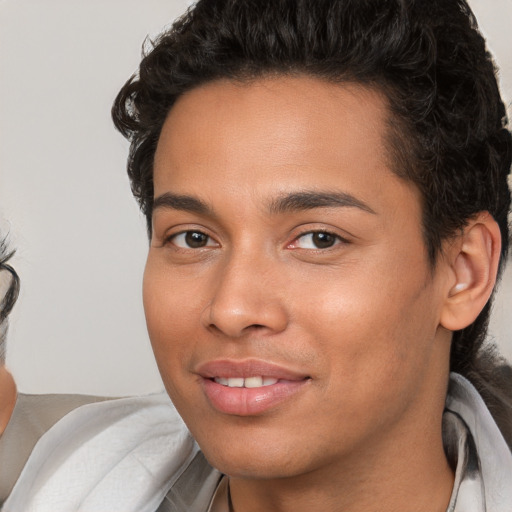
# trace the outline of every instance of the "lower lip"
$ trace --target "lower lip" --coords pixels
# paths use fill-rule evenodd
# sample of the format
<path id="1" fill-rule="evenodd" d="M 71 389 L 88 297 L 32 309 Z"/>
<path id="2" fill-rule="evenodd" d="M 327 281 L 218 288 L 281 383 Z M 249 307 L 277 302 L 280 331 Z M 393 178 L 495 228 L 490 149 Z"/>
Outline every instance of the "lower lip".
<path id="1" fill-rule="evenodd" d="M 221 385 L 210 379 L 203 379 L 203 389 L 208 399 L 214 408 L 223 413 L 241 416 L 251 416 L 261 414 L 268 410 L 289 399 L 301 390 L 304 385 L 310 380 L 308 379 L 297 381 L 279 381 L 275 384 L 256 388 L 238 388 Z"/>

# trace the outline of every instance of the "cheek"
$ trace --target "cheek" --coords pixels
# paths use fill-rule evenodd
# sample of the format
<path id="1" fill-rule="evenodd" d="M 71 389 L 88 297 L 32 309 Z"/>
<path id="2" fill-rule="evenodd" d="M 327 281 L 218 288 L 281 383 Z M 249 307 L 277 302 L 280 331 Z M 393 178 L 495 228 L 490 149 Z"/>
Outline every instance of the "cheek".
<path id="1" fill-rule="evenodd" d="M 343 438 L 356 438 L 362 432 L 369 432 L 394 422 L 413 401 L 425 379 L 430 364 L 433 334 L 426 335 L 419 327 L 411 328 L 410 318 L 422 310 L 422 305 L 418 302 L 399 301 L 396 297 L 379 294 L 369 297 L 368 293 L 353 292 L 345 298 L 335 295 L 326 295 L 322 306 L 311 304 L 313 308 L 303 327 L 313 335 L 309 338 L 315 340 L 317 353 L 323 363 L 317 384 L 324 399 L 316 405 L 318 415 L 329 419 L 327 424 L 339 426 L 340 443 L 346 442 Z M 434 322 L 429 319 L 422 319 L 424 326 Z"/>
<path id="2" fill-rule="evenodd" d="M 415 372 L 425 359 L 436 332 L 437 323 L 435 309 L 432 305 L 432 295 L 429 289 L 418 276 L 425 276 L 424 268 L 420 271 L 389 265 L 373 269 L 369 265 L 364 272 L 357 272 L 355 267 L 337 278 L 333 277 L 314 289 L 314 294 L 303 299 L 301 318 L 305 329 L 315 335 L 320 353 L 324 355 L 335 379 L 343 380 L 347 375 L 351 375 L 354 388 L 360 388 L 369 382 L 381 379 L 399 381 L 405 377 L 405 367 Z"/>
<path id="3" fill-rule="evenodd" d="M 183 359 L 185 348 L 190 346 L 190 330 L 199 325 L 200 306 L 198 293 L 193 287 L 191 281 L 187 285 L 176 278 L 171 271 L 150 254 L 146 266 L 143 283 L 143 300 L 147 326 L 149 335 L 155 356 L 165 381 L 165 368 L 171 367 Z"/>
<path id="4" fill-rule="evenodd" d="M 193 401 L 188 394 L 189 387 L 182 384 L 187 377 L 186 371 L 190 363 L 190 354 L 194 349 L 194 342 L 195 338 L 191 330 L 198 325 L 198 319 L 193 306 L 194 295 L 188 287 L 181 286 L 165 267 L 148 257 L 143 284 L 143 300 L 148 332 L 157 365 L 164 384 L 168 394 L 182 416 L 187 418 L 190 412 L 188 407 Z"/>

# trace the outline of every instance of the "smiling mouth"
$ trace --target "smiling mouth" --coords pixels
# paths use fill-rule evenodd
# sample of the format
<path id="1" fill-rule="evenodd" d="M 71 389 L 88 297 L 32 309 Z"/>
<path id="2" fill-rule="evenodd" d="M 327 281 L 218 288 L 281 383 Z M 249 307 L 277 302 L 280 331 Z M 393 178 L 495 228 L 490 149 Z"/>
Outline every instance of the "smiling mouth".
<path id="1" fill-rule="evenodd" d="M 288 367 L 257 359 L 234 360 L 223 359 L 210 361 L 198 366 L 195 372 L 200 378 L 201 386 L 205 396 L 211 407 L 224 414 L 240 416 L 253 416 L 263 414 L 270 410 L 299 397 L 310 388 L 311 376 Z"/>
<path id="2" fill-rule="evenodd" d="M 272 377 L 256 376 L 250 377 L 217 377 L 210 379 L 218 384 L 232 388 L 257 388 L 269 386 L 276 384 L 280 380 Z"/>
<path id="3" fill-rule="evenodd" d="M 281 379 L 273 377 L 261 376 L 250 376 L 248 377 L 221 377 L 203 378 L 202 382 L 205 395 L 212 406 L 221 413 L 239 416 L 253 416 L 263 414 L 267 411 L 276 407 L 284 402 L 288 402 L 303 389 L 310 386 L 304 386 L 312 380 L 308 377 L 292 380 Z"/>

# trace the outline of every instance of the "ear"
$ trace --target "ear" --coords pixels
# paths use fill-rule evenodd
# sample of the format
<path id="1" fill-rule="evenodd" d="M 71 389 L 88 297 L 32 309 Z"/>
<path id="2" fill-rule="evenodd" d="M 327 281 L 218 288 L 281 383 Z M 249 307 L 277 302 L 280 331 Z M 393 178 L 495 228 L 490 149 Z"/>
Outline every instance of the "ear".
<path id="1" fill-rule="evenodd" d="M 492 216 L 487 212 L 480 212 L 476 217 L 472 219 L 448 250 L 448 257 L 451 272 L 447 284 L 446 296 L 441 315 L 440 322 L 443 327 L 452 331 L 460 330 L 473 323 L 491 296 L 496 280 L 501 248 L 501 233 L 498 225 Z"/>

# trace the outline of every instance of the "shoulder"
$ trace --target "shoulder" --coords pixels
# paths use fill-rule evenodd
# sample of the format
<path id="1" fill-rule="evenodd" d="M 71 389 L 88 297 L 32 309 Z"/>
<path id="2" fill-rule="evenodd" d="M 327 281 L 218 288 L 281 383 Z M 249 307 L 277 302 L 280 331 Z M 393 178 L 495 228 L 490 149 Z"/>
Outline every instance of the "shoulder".
<path id="1" fill-rule="evenodd" d="M 39 437 L 63 417 L 76 408 L 88 404 L 108 400 L 111 398 L 97 396 L 76 394 L 31 394 L 19 393 L 10 423 L 14 423 L 23 420 L 23 426 Z"/>
<path id="2" fill-rule="evenodd" d="M 5 500 L 17 479 L 33 448 L 41 437 L 56 423 L 71 411 L 83 405 L 106 400 L 106 397 L 99 397 L 87 395 L 69 394 L 45 394 L 41 395 L 18 393 L 15 406 L 9 422 L 4 432 L 0 437 L 0 504 Z"/>
<path id="3" fill-rule="evenodd" d="M 46 511 L 59 512 L 109 510 L 138 511 L 155 510 L 171 486 L 197 453 L 197 447 L 166 394 L 159 394 L 141 397 L 125 398 L 82 405 L 69 413 L 51 428 L 36 445 L 3 509 L 7 512 L 21 510 L 42 512 Z"/>
<path id="4" fill-rule="evenodd" d="M 451 373 L 445 412 L 445 442 L 448 441 L 447 451 L 455 454 L 455 458 L 458 458 L 456 480 L 458 477 L 460 488 L 455 492 L 459 495 L 454 497 L 461 503 L 466 503 L 477 490 L 485 503 L 486 509 L 495 512 L 509 512 L 512 501 L 512 454 L 504 438 L 482 398 L 472 384 L 459 374 Z M 468 483 L 480 481 L 479 490 Z M 463 458 L 467 459 L 464 468 L 459 463 Z M 472 464 L 470 459 L 475 460 Z"/>

